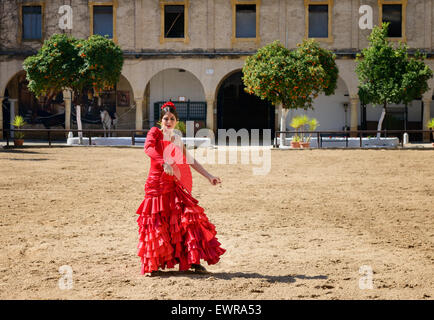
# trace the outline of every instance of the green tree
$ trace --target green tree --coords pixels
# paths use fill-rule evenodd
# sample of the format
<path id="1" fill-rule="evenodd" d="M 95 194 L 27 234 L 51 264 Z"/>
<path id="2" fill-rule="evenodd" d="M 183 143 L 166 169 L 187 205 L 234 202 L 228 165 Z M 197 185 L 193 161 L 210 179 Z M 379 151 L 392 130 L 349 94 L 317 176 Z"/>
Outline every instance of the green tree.
<path id="1" fill-rule="evenodd" d="M 313 100 L 321 93 L 328 95 L 333 94 L 337 85 L 338 69 L 335 62 L 336 56 L 328 50 L 321 48 L 317 41 L 310 39 L 298 44 L 296 50 L 288 50 L 279 41 L 275 41 L 261 48 L 253 55 L 247 58 L 243 67 L 243 80 L 246 92 L 268 100 L 275 105 L 282 107 L 281 122 L 281 130 L 286 131 L 286 118 L 288 110 L 301 108 L 306 110 L 313 109 Z M 284 135 L 282 135 L 282 146 L 284 143 Z"/>
<path id="2" fill-rule="evenodd" d="M 56 94 L 62 90 L 68 89 L 73 90 L 76 103 L 82 104 L 82 90 L 85 88 L 93 88 L 95 92 L 112 87 L 118 82 L 123 64 L 123 59 L 122 50 L 110 39 L 97 35 L 93 35 L 87 39 L 79 39 L 63 34 L 55 34 L 46 41 L 36 55 L 28 57 L 24 62 L 23 67 L 27 74 L 27 78 L 29 82 L 28 88 L 37 96 L 49 94 Z"/>
<path id="3" fill-rule="evenodd" d="M 357 55 L 356 60 L 357 63 L 356 70 L 359 80 L 359 96 L 361 103 L 366 104 L 381 105 L 383 108 L 378 124 L 377 130 L 381 130 L 382 125 L 386 112 L 387 104 L 393 103 L 398 104 L 403 103 L 407 105 L 411 101 L 420 97 L 429 89 L 428 85 L 428 81 L 433 75 L 431 69 L 422 61 L 426 58 L 418 49 L 413 57 L 409 57 L 408 52 L 408 46 L 400 41 L 396 49 L 387 38 L 387 30 L 390 23 L 383 23 L 381 27 L 375 26 L 369 37 L 370 45 Z M 380 133 L 377 133 L 377 137 L 380 137 Z"/>

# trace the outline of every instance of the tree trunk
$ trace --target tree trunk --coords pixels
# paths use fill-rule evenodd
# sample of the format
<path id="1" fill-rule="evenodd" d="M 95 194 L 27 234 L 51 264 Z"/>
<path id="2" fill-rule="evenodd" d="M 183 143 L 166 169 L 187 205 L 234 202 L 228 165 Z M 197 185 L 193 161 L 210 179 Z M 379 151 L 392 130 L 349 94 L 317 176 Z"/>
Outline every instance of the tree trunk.
<path id="1" fill-rule="evenodd" d="M 76 113 L 77 129 L 80 130 L 82 130 L 81 114 L 81 105 L 83 101 L 82 100 L 82 91 L 77 89 L 74 95 L 74 98 L 76 106 Z M 78 135 L 79 139 L 79 144 L 82 145 L 83 143 L 83 132 L 81 132 L 79 130 Z"/>
<path id="2" fill-rule="evenodd" d="M 78 130 L 83 130 L 82 129 L 81 114 L 81 109 L 80 105 L 76 105 L 76 114 L 77 126 Z M 79 140 L 79 144 L 82 145 L 83 143 L 83 133 L 80 131 L 78 133 Z"/>
<path id="3" fill-rule="evenodd" d="M 280 108 L 281 108 L 280 128 L 280 131 L 286 131 L 286 118 L 288 113 L 288 109 L 284 108 L 283 107 L 281 103 L 279 107 Z M 280 133 L 280 146 L 285 146 L 286 144 L 286 134 L 284 133 Z"/>
<path id="4" fill-rule="evenodd" d="M 382 124 L 386 114 L 386 107 L 387 103 L 384 103 L 382 113 L 379 120 L 377 128 L 377 131 L 380 131 L 382 127 Z M 377 132 L 377 138 L 379 139 L 381 135 L 381 133 L 379 132 Z"/>

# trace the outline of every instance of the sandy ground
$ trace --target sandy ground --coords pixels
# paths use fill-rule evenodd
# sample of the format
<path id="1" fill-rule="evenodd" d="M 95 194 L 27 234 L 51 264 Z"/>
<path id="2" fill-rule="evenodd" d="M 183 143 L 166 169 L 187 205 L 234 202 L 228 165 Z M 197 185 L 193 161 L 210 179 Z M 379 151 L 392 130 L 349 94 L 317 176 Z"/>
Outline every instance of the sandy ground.
<path id="1" fill-rule="evenodd" d="M 227 251 L 218 264 L 206 267 L 212 273 L 205 275 L 167 270 L 152 278 L 141 276 L 139 259 L 136 255 L 137 236 L 136 209 L 142 200 L 149 161 L 141 148 L 76 147 L 72 148 L 31 148 L 0 150 L 0 299 L 434 299 L 434 293 L 434 150 L 331 150 L 271 151 L 271 172 L 264 176 L 252 175 L 252 165 L 204 165 L 210 172 L 221 177 L 223 183 L 216 187 L 194 172 L 194 195 L 217 228 L 219 240 Z M 59 280 L 64 283 L 59 267 L 67 265 L 72 268 L 72 289 L 60 289 Z M 370 276 L 359 272 L 361 265 L 372 269 L 373 289 L 360 288 Z"/>

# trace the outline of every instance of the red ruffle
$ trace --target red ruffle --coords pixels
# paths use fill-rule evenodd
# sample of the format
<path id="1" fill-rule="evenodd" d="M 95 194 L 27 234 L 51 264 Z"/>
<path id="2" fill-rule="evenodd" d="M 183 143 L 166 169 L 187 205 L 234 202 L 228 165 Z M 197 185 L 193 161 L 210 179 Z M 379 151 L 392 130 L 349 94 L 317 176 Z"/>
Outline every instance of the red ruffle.
<path id="1" fill-rule="evenodd" d="M 137 220 L 139 232 L 138 254 L 141 258 L 141 274 L 148 273 L 159 269 L 172 268 L 179 263 L 179 271 L 188 270 L 192 264 L 199 264 L 201 259 L 207 261 L 208 265 L 216 264 L 219 260 L 221 255 L 226 251 L 217 240 L 215 227 L 207 218 L 202 207 L 198 206 L 198 201 L 176 183 L 174 190 L 159 196 L 146 196 L 136 212 L 139 216 Z"/>

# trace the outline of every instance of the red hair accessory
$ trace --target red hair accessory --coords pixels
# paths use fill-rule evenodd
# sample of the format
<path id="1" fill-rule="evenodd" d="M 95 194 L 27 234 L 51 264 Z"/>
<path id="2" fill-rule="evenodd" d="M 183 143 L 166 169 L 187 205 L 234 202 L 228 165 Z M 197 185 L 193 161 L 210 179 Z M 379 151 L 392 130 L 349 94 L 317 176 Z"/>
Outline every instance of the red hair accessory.
<path id="1" fill-rule="evenodd" d="M 166 107 L 171 107 L 176 110 L 176 108 L 174 104 L 170 101 L 165 103 L 164 103 L 161 108 L 162 109 L 164 109 Z"/>

